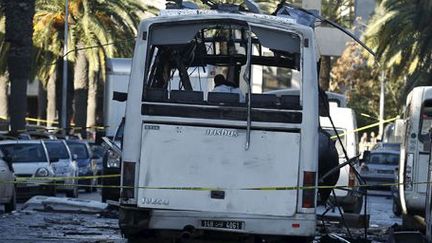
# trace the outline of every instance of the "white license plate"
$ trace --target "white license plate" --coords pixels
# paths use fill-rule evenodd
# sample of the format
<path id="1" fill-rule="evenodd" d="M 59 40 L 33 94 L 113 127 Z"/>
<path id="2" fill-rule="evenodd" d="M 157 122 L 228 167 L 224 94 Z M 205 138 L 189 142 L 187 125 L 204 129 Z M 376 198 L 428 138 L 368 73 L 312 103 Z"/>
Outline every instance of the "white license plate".
<path id="1" fill-rule="evenodd" d="M 215 228 L 222 229 L 239 230 L 243 230 L 244 228 L 244 222 L 240 221 L 234 221 L 214 220 L 201 220 L 201 227 L 206 228 Z"/>

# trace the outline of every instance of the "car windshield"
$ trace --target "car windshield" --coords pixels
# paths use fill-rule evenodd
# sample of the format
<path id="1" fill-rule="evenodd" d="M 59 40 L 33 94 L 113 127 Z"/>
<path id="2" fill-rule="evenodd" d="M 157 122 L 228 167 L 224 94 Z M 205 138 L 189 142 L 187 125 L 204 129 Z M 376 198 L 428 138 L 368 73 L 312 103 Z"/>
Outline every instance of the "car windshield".
<path id="1" fill-rule="evenodd" d="M 48 152 L 50 158 L 67 159 L 69 159 L 70 158 L 66 147 L 61 141 L 51 142 L 45 142 Z"/>
<path id="2" fill-rule="evenodd" d="M 77 155 L 77 159 L 87 159 L 89 158 L 89 154 L 87 150 L 87 146 L 85 144 L 81 143 L 69 143 L 68 145 L 70 149 L 72 154 L 76 154 Z"/>
<path id="3" fill-rule="evenodd" d="M 17 162 L 46 162 L 48 161 L 43 147 L 42 144 L 32 144 L 28 143 L 30 144 L 8 144 L 0 145 L 0 148 L 4 155 L 10 158 L 12 163 Z"/>
<path id="4" fill-rule="evenodd" d="M 368 163 L 371 164 L 394 165 L 398 165 L 399 161 L 399 154 L 385 153 L 371 153 L 370 156 Z"/>

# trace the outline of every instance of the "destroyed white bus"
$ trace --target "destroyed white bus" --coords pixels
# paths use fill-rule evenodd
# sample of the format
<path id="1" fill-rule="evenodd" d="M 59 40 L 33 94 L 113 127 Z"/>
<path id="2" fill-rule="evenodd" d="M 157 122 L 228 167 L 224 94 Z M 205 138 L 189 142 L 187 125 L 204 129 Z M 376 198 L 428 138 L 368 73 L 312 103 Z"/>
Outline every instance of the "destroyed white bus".
<path id="1" fill-rule="evenodd" d="M 291 236 L 309 238 L 316 234 L 316 189 L 302 189 L 317 185 L 319 126 L 317 65 L 318 57 L 314 32 L 311 27 L 299 24 L 292 18 L 233 11 L 197 10 L 167 10 L 160 15 L 141 22 L 136 43 L 127 98 L 122 158 L 120 213 L 119 221 L 122 232 L 127 238 L 140 236 L 171 239 L 186 236 L 193 238 L 220 237 L 282 237 Z M 287 70 L 295 70 L 300 73 L 300 89 L 298 95 L 286 95 L 278 96 L 271 94 L 253 93 L 250 79 L 251 68 L 255 66 L 278 67 Z M 196 73 L 205 71 L 210 67 L 215 67 L 216 73 L 224 76 L 226 85 L 236 93 L 212 92 L 214 85 L 213 80 L 202 80 L 198 86 L 191 84 L 189 69 Z M 173 81 L 175 71 L 179 74 L 180 82 Z M 271 51 L 263 55 L 263 47 Z M 242 95 L 246 98 L 244 102 L 240 101 Z"/>
<path id="2" fill-rule="evenodd" d="M 358 154 L 358 140 L 356 131 L 357 127 L 355 111 L 347 107 L 346 97 L 341 94 L 330 92 L 326 92 L 328 99 L 330 116 L 336 129 L 333 128 L 330 118 L 324 116 L 320 116 L 319 120 L 321 128 L 332 136 L 332 140 L 335 141 L 336 148 L 339 156 L 339 164 L 342 164 L 346 162 L 345 152 L 349 159 L 356 157 Z M 355 175 L 356 165 L 352 166 L 346 165 L 340 169 L 339 178 L 336 185 L 342 188 L 334 191 L 340 205 L 346 213 L 360 213 L 363 203 L 363 195 L 359 188 L 360 182 Z M 299 90 L 291 89 L 282 89 L 266 92 L 268 94 L 274 94 L 279 96 L 284 95 L 292 95 L 299 94 Z M 338 140 L 336 136 L 336 132 L 340 135 L 341 141 Z"/>

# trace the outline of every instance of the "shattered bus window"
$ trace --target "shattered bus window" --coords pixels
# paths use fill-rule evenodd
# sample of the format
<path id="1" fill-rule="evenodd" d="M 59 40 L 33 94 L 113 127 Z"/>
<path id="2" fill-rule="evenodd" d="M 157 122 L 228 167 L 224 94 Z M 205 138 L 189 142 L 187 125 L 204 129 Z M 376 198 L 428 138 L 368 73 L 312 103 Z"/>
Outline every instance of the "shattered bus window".
<path id="1" fill-rule="evenodd" d="M 249 26 L 245 23 L 238 21 L 238 23 L 218 23 L 200 22 L 173 27 L 167 26 L 156 26 L 149 42 L 149 53 L 146 65 L 146 77 L 143 95 L 144 100 L 208 105 L 215 104 L 214 99 L 224 101 L 223 104 L 242 106 L 249 92 L 249 84 L 253 93 L 260 94 L 267 90 L 266 85 L 270 86 L 277 82 L 287 88 L 299 88 L 301 82 L 300 37 L 292 33 L 274 30 L 269 34 L 269 30 L 259 26 Z M 249 34 L 251 41 L 250 67 L 248 67 L 248 46 Z M 294 82 L 290 81 L 293 72 L 299 78 Z M 280 103 L 275 95 L 274 108 Z M 164 38 L 169 35 L 176 38 Z M 253 94 L 252 99 L 256 97 L 261 98 Z M 249 71 L 251 75 L 245 75 Z"/>

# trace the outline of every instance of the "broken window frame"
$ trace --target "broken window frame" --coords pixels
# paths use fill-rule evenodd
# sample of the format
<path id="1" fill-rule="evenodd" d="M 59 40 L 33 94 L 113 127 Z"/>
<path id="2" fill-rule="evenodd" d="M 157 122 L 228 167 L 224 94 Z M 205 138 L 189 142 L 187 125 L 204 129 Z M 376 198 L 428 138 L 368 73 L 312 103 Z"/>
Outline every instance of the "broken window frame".
<path id="1" fill-rule="evenodd" d="M 167 116 L 174 116 L 194 118 L 209 118 L 213 116 L 210 111 L 215 112 L 223 108 L 224 112 L 220 111 L 219 117 L 213 117 L 213 119 L 244 120 L 245 117 L 243 112 L 247 112 L 245 104 L 240 104 L 222 107 L 218 105 L 208 104 L 204 99 L 200 102 L 191 104 L 192 103 L 173 102 L 170 97 L 170 100 L 146 100 L 146 92 L 149 88 L 149 77 L 154 74 L 152 68 L 154 62 L 151 57 L 155 56 L 154 49 L 158 43 L 152 43 L 152 36 L 157 34 L 156 30 L 150 30 L 147 45 L 148 52 L 145 67 L 145 77 L 144 81 L 142 115 Z M 298 53 L 291 54 L 296 62 L 292 62 L 289 67 L 293 67 L 300 72 L 301 80 L 303 77 L 303 55 L 302 36 L 293 30 L 279 29 L 258 24 L 250 24 L 243 21 L 223 19 L 225 20 L 193 21 L 185 21 L 179 25 L 192 25 L 194 30 L 200 30 L 204 27 L 211 27 L 227 23 L 230 25 L 238 25 L 242 27 L 250 29 L 261 29 L 278 33 L 285 37 L 290 36 L 296 38 L 296 49 Z M 253 106 L 250 114 L 248 111 L 247 118 L 253 121 L 262 121 L 286 123 L 293 123 L 297 124 L 302 122 L 302 114 L 297 111 L 302 110 L 301 103 L 301 92 L 295 101 L 293 106 L 287 107 L 270 107 L 259 107 Z M 180 111 L 172 111 L 168 112 L 168 107 L 174 107 L 181 106 L 184 113 L 192 112 L 183 116 Z M 157 28 L 161 26 L 173 26 L 172 23 L 160 23 L 150 26 L 150 29 Z M 252 39 L 250 44 L 261 50 L 262 44 L 259 43 L 257 39 Z M 249 68 L 256 63 L 256 58 L 252 56 Z M 166 108 L 155 107 L 156 104 L 165 103 Z M 172 44 L 185 43 L 177 38 Z M 195 114 L 191 109 L 197 109 L 201 110 Z M 258 58 L 262 58 L 263 54 L 260 50 Z M 239 116 L 232 116 L 235 109 L 238 115 Z M 167 87 L 163 87 L 162 92 L 167 92 Z M 204 107 L 209 110 L 203 110 L 197 106 Z M 248 108 L 250 107 L 251 102 L 249 99 Z M 161 95 L 167 97 L 166 93 Z M 290 100 L 293 97 L 286 97 Z M 195 35 L 190 40 L 194 40 Z M 254 100 L 253 93 L 251 99 Z M 274 96 L 278 99 L 281 98 Z"/>

